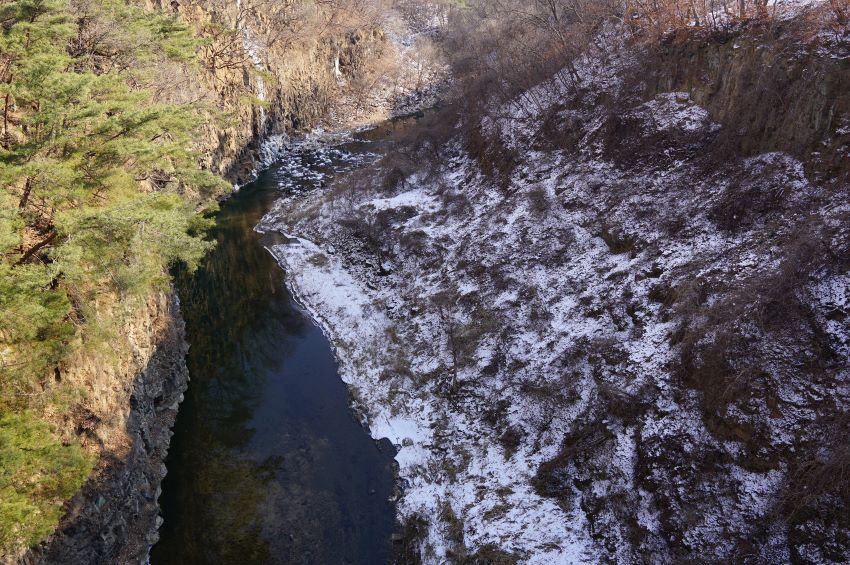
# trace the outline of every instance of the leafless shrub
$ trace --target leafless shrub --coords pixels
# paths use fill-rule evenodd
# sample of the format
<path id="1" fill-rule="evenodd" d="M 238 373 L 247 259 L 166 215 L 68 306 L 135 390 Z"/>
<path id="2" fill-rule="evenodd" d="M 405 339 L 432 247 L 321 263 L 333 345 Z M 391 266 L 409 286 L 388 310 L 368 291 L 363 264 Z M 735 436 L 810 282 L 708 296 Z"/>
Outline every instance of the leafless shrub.
<path id="1" fill-rule="evenodd" d="M 525 436 L 525 433 L 522 428 L 515 426 L 510 426 L 499 436 L 498 440 L 504 451 L 505 459 L 508 460 L 517 452 Z"/>
<path id="2" fill-rule="evenodd" d="M 502 189 L 507 190 L 510 185 L 510 176 L 521 161 L 521 157 L 517 149 L 508 145 L 501 134 L 498 127 L 494 125 L 489 132 L 479 125 L 475 127 L 470 124 L 463 130 L 466 152 L 477 161 L 482 172 L 487 176 L 498 180 Z"/>
<path id="3" fill-rule="evenodd" d="M 636 238 L 628 233 L 621 227 L 605 222 L 602 226 L 600 236 L 609 248 L 612 253 L 617 254 L 628 253 L 632 255 L 636 253 L 638 246 L 638 242 Z"/>
<path id="4" fill-rule="evenodd" d="M 454 187 L 444 186 L 440 193 L 440 197 L 442 202 L 442 208 L 449 216 L 457 218 L 467 214 L 473 210 L 472 203 L 463 191 Z"/>
<path id="5" fill-rule="evenodd" d="M 414 231 L 404 231 L 399 238 L 399 244 L 403 250 L 416 257 L 422 258 L 427 254 L 429 237 L 427 233 L 420 230 Z"/>
<path id="6" fill-rule="evenodd" d="M 471 555 L 464 563 L 464 565 L 516 565 L 521 561 L 518 555 L 509 553 L 499 548 L 493 544 L 485 544 L 477 550 L 475 554 Z"/>
<path id="7" fill-rule="evenodd" d="M 494 428 L 504 427 L 504 423 L 511 405 L 510 401 L 506 399 L 501 399 L 495 402 L 491 402 L 487 404 L 484 410 L 482 418 L 485 423 Z"/>
<path id="8" fill-rule="evenodd" d="M 391 244 L 391 230 L 394 218 L 393 214 L 404 214 L 402 210 L 387 210 L 376 213 L 368 208 L 357 208 L 344 215 L 339 220 L 340 225 L 354 235 L 377 260 L 377 274 L 381 276 L 388 274 L 384 267 L 385 262 L 389 259 L 392 248 Z"/>
<path id="9" fill-rule="evenodd" d="M 328 257 L 324 254 L 320 253 L 316 253 L 311 256 L 308 260 L 311 264 L 315 266 L 320 268 L 324 267 L 328 265 L 329 261 Z"/>
<path id="10" fill-rule="evenodd" d="M 565 437 L 558 455 L 551 460 L 541 464 L 532 482 L 538 495 L 558 499 L 562 505 L 568 506 L 573 496 L 574 484 L 570 466 L 578 466 L 584 463 L 605 445 L 613 441 L 614 436 L 605 424 L 598 421 L 579 426 Z"/>
<path id="11" fill-rule="evenodd" d="M 842 26 L 846 26 L 850 17 L 850 0 L 830 0 L 829 4 L 838 24 Z"/>
<path id="12" fill-rule="evenodd" d="M 730 420 L 726 409 L 733 404 L 745 405 L 757 400 L 762 402 L 775 394 L 776 382 L 792 378 L 824 379 L 827 375 L 834 353 L 807 300 L 805 288 L 812 274 L 820 269 L 828 259 L 822 238 L 813 226 L 805 225 L 786 241 L 783 258 L 775 271 L 754 276 L 743 284 L 717 291 L 708 307 L 709 286 L 699 281 L 681 284 L 673 293 L 674 309 L 680 324 L 671 341 L 679 344 L 678 373 L 685 384 L 701 391 L 701 405 L 708 425 L 717 433 L 740 440 L 761 442 L 755 430 L 738 420 Z M 796 352 L 793 367 L 776 357 L 783 350 Z"/>
<path id="13" fill-rule="evenodd" d="M 793 460 L 785 481 L 781 488 L 776 510 L 780 516 L 788 525 L 789 539 L 793 555 L 800 547 L 814 544 L 823 549 L 828 558 L 834 562 L 843 562 L 849 558 L 846 547 L 846 532 L 850 530 L 850 445 L 846 440 L 846 433 L 850 426 L 850 413 L 844 412 L 834 417 L 820 418 L 813 425 L 823 430 L 818 441 L 808 446 Z"/>
<path id="14" fill-rule="evenodd" d="M 559 149 L 570 151 L 577 149 L 587 134 L 586 124 L 579 114 L 569 110 L 568 105 L 579 105 L 582 97 L 578 94 L 574 99 L 563 103 L 556 104 L 546 110 L 543 116 L 542 124 L 537 141 L 541 148 Z"/>
<path id="15" fill-rule="evenodd" d="M 641 415 L 650 408 L 650 402 L 646 399 L 627 393 L 608 383 L 597 381 L 596 383 L 600 400 L 602 403 L 604 413 L 609 414 L 620 419 L 628 425 L 636 423 Z"/>
<path id="16" fill-rule="evenodd" d="M 385 194 L 393 194 L 404 189 L 407 183 L 408 173 L 400 166 L 396 165 L 387 171 L 383 177 L 381 186 L 382 190 Z"/>
<path id="17" fill-rule="evenodd" d="M 818 445 L 810 457 L 797 461 L 794 467 L 789 473 L 786 497 L 784 503 L 786 515 L 793 518 L 798 516 L 824 496 L 831 494 L 841 501 L 846 509 L 850 506 L 850 445 L 846 440 L 846 430 L 850 428 L 850 413 L 843 413 L 826 424 L 827 428 L 823 444 Z M 845 520 L 849 518 L 845 513 Z"/>
<path id="18" fill-rule="evenodd" d="M 544 216 L 550 209 L 553 204 L 549 199 L 546 189 L 542 187 L 537 187 L 528 192 L 528 198 L 530 206 L 530 209 L 535 216 L 540 217 Z"/>
<path id="19" fill-rule="evenodd" d="M 449 555 L 453 561 L 462 561 L 468 556 L 468 550 L 465 546 L 464 524 L 458 517 L 451 506 L 448 502 L 442 502 L 440 509 L 439 518 L 447 527 L 446 535 L 453 547 L 449 551 Z"/>
<path id="20" fill-rule="evenodd" d="M 415 514 L 404 521 L 397 536 L 394 536 L 393 556 L 392 563 L 399 565 L 420 565 L 422 562 L 421 547 L 424 541 L 427 539 L 429 522 L 425 517 L 419 514 Z"/>

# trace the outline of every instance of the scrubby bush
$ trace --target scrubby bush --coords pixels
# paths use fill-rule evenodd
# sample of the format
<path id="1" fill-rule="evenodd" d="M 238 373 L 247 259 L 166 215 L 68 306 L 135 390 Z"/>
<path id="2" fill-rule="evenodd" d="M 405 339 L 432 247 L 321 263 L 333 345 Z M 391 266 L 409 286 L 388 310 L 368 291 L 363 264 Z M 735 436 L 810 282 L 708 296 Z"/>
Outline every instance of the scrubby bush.
<path id="1" fill-rule="evenodd" d="M 850 14 L 850 0 L 830 0 L 829 3 L 837 22 L 841 25 L 847 25 Z"/>

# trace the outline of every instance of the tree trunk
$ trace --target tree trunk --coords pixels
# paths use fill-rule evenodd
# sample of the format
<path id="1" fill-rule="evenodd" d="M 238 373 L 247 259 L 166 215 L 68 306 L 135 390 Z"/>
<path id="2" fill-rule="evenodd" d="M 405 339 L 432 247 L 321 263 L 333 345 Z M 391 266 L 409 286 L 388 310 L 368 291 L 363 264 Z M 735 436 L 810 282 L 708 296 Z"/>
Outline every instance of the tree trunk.
<path id="1" fill-rule="evenodd" d="M 8 115 L 10 103 L 10 94 L 7 92 L 5 96 L 4 105 L 3 135 L 4 139 L 8 133 Z"/>
<path id="2" fill-rule="evenodd" d="M 34 245 L 22 255 L 21 259 L 18 260 L 15 265 L 18 266 L 22 265 L 29 261 L 37 252 L 45 247 L 51 243 L 56 238 L 57 234 L 54 230 L 50 235 L 43 240 L 39 242 Z"/>
<path id="3" fill-rule="evenodd" d="M 32 181 L 31 177 L 27 177 L 23 193 L 19 203 L 19 209 L 22 210 L 26 208 L 32 189 Z"/>

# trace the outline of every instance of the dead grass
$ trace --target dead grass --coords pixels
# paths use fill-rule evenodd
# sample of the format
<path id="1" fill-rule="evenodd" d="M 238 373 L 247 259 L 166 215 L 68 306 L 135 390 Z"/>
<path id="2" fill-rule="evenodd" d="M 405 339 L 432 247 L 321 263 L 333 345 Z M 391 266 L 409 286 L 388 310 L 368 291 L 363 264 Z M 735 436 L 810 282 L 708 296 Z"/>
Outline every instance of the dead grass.
<path id="1" fill-rule="evenodd" d="M 792 555 L 798 554 L 798 548 L 805 545 L 818 547 L 826 558 L 834 562 L 845 562 L 850 556 L 848 552 L 850 525 L 850 446 L 845 438 L 850 425 L 850 413 L 844 412 L 833 418 L 815 423 L 818 428 L 825 428 L 820 444 L 811 446 L 793 462 L 777 506 L 777 511 L 788 525 L 789 538 L 792 548 Z"/>
<path id="2" fill-rule="evenodd" d="M 415 514 L 408 518 L 401 524 L 400 531 L 393 535 L 393 553 L 391 561 L 392 565 L 422 565 L 422 554 L 421 547 L 427 538 L 429 523 L 425 517 L 418 514 Z"/>

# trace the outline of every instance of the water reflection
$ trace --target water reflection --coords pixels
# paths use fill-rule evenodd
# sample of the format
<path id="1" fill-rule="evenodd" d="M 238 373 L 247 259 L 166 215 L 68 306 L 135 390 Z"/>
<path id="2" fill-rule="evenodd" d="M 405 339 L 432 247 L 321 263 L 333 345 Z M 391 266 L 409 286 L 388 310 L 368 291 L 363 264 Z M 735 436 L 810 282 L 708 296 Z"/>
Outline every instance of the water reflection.
<path id="1" fill-rule="evenodd" d="M 322 563 L 378 564 L 387 561 L 393 522 L 391 453 L 381 452 L 348 411 L 347 391 L 337 375 L 331 348 L 320 331 L 295 307 L 283 284 L 283 273 L 263 247 L 253 228 L 278 194 L 280 170 L 269 172 L 222 206 L 215 235 L 219 245 L 195 274 L 177 278 L 191 349 L 187 360 L 192 380 L 176 424 L 161 499 L 165 521 L 150 560 L 155 565 L 195 563 Z M 316 179 L 305 175 L 304 184 Z M 315 167 L 329 167 L 320 160 Z"/>

